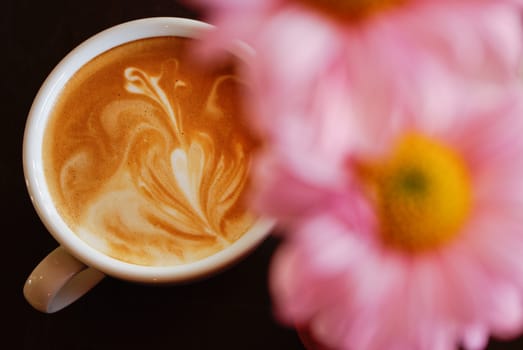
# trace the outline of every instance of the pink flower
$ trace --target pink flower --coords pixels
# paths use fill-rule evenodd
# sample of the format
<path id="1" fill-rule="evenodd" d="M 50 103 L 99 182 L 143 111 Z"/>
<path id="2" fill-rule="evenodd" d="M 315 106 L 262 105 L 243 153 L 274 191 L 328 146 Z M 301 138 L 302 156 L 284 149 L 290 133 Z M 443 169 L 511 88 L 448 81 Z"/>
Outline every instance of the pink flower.
<path id="1" fill-rule="evenodd" d="M 382 118 L 405 106 L 417 105 L 419 101 L 435 115 L 446 114 L 466 97 L 472 105 L 486 105 L 497 97 L 497 86 L 513 78 L 519 72 L 523 49 L 523 39 L 521 21 L 522 0 L 381 0 L 359 1 L 317 0 L 187 0 L 192 4 L 201 6 L 210 22 L 218 27 L 205 41 L 203 52 L 224 52 L 216 48 L 232 47 L 238 38 L 249 44 L 256 53 L 243 74 L 252 86 L 253 92 L 250 109 L 254 124 L 263 135 L 278 141 L 274 125 L 284 118 L 285 127 L 295 128 L 302 118 L 312 114 L 310 108 L 317 108 L 316 97 L 330 94 L 331 83 L 322 83 L 326 77 L 338 76 L 345 87 L 345 98 L 349 98 L 353 112 L 365 115 L 369 118 Z M 287 121 L 294 117 L 298 121 Z"/>
<path id="2" fill-rule="evenodd" d="M 357 131 L 364 136 L 353 142 L 343 174 L 345 181 L 318 183 L 300 175 L 284 157 L 266 156 L 258 166 L 266 171 L 259 176 L 267 182 L 259 194 L 260 206 L 268 210 L 275 205 L 282 211 L 289 233 L 274 259 L 271 271 L 272 294 L 279 319 L 293 326 L 307 325 L 316 339 L 332 349 L 385 350 L 432 350 L 457 349 L 460 344 L 467 349 L 481 349 L 485 347 L 490 334 L 503 339 L 515 336 L 523 330 L 523 172 L 523 101 L 519 89 L 506 91 L 504 102 L 480 113 L 473 109 L 434 122 L 430 113 L 422 111 L 393 119 L 383 119 L 382 124 L 362 123 Z"/>
<path id="3" fill-rule="evenodd" d="M 523 49 L 523 39 L 520 15 L 522 0 L 384 0 L 362 1 L 305 0 L 187 0 L 191 4 L 201 6 L 210 22 L 218 27 L 204 41 L 202 51 L 209 53 L 223 52 L 222 47 L 233 47 L 237 39 L 247 42 L 255 52 L 242 74 L 252 89 L 246 105 L 251 124 L 266 142 L 268 148 L 259 163 L 291 162 L 293 171 L 318 186 L 344 180 L 339 169 L 344 166 L 347 152 L 361 135 L 353 131 L 364 115 L 366 123 L 381 124 L 383 119 L 394 119 L 412 110 L 423 111 L 435 124 L 445 116 L 458 115 L 465 108 L 475 108 L 479 113 L 492 107 L 504 94 L 505 85 L 512 84 L 519 72 Z M 380 138 L 379 131 L 373 137 Z"/>
<path id="4" fill-rule="evenodd" d="M 467 349 L 483 349 L 490 335 L 506 339 L 523 331 L 523 180 L 523 102 L 518 78 L 523 49 L 520 0 L 376 0 L 372 1 L 295 0 L 195 0 L 209 11 L 209 20 L 218 26 L 202 47 L 205 53 L 217 52 L 216 48 L 231 47 L 238 38 L 253 46 L 255 55 L 242 72 L 252 89 L 248 105 L 252 124 L 267 143 L 255 161 L 252 198 L 259 212 L 277 217 L 287 230 L 284 244 L 276 254 L 271 271 L 272 293 L 279 318 L 290 325 L 308 327 L 316 339 L 333 349 L 378 350 L 447 350 L 463 345 Z"/>

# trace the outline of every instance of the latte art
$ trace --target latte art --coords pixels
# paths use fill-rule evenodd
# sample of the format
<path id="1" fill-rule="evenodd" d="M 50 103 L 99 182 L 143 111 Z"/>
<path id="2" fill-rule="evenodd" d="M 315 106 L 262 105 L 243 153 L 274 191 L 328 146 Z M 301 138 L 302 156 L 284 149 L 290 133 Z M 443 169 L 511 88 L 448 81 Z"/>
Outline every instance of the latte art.
<path id="1" fill-rule="evenodd" d="M 45 147 L 47 177 L 63 215 L 67 222 L 80 237 L 95 248 L 118 259 L 142 265 L 168 265 L 191 262 L 212 254 L 230 245 L 251 227 L 255 220 L 242 203 L 242 194 L 247 183 L 250 154 L 255 143 L 243 127 L 235 101 L 238 86 L 230 66 L 210 71 L 198 70 L 181 55 L 189 39 L 171 38 L 144 39 L 115 49 L 90 62 L 78 72 L 56 107 L 53 123 L 47 132 L 49 141 Z"/>

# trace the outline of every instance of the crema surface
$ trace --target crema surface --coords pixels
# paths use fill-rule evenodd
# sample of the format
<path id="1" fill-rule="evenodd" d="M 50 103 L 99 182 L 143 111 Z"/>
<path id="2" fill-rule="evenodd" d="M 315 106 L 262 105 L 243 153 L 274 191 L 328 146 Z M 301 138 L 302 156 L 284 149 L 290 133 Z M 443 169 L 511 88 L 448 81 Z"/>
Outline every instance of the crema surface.
<path id="1" fill-rule="evenodd" d="M 239 84 L 234 77 L 232 65 L 204 69 L 185 54 L 192 39 L 162 37 L 135 41 L 113 49 L 99 56 L 80 69 L 66 86 L 54 108 L 52 120 L 46 131 L 43 153 L 46 175 L 51 192 L 65 221 L 87 243 L 106 254 L 121 260 L 142 265 L 172 265 L 195 261 L 223 249 L 238 239 L 251 227 L 255 219 L 247 210 L 242 195 L 247 184 L 250 156 L 256 144 L 243 124 L 238 103 Z"/>

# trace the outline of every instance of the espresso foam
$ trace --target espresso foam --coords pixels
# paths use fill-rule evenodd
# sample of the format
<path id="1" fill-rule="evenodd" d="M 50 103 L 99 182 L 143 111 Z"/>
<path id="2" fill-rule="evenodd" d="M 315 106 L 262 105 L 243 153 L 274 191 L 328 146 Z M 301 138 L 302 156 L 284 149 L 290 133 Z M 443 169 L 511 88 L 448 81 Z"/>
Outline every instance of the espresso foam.
<path id="1" fill-rule="evenodd" d="M 254 222 L 254 217 L 247 211 L 241 197 L 248 180 L 248 165 L 255 143 L 241 122 L 240 110 L 237 105 L 239 88 L 230 65 L 206 69 L 195 64 L 184 54 L 192 40 L 172 37 L 141 40 L 123 45 L 98 56 L 79 70 L 64 89 L 54 109 L 51 121 L 46 131 L 43 153 L 46 176 L 53 197 L 65 221 L 86 242 L 106 254 L 121 260 L 141 265 L 170 265 L 191 262 L 210 255 L 226 247 L 243 235 Z"/>

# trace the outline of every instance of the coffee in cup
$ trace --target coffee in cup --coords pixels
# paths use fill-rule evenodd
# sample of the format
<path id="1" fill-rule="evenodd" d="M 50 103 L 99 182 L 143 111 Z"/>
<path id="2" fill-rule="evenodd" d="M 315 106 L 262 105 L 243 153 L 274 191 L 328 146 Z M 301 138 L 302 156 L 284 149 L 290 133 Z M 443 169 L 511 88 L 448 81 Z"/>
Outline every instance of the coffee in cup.
<path id="1" fill-rule="evenodd" d="M 44 138 L 44 166 L 46 179 L 59 212 L 73 231 L 94 248 L 112 257 L 135 264 L 161 266 L 193 262 L 225 248 L 235 241 L 253 225 L 255 218 L 247 209 L 242 197 L 248 178 L 248 170 L 251 153 L 256 144 L 242 121 L 241 110 L 238 106 L 240 84 L 236 81 L 232 63 L 209 67 L 195 63 L 189 52 L 192 39 L 171 36 L 142 39 L 126 43 L 101 54 L 83 66 L 66 84 L 55 105 Z"/>
<path id="2" fill-rule="evenodd" d="M 174 283 L 205 277 L 239 260 L 267 236 L 274 224 L 272 219 L 257 217 L 250 212 L 244 197 L 249 180 L 250 160 L 258 144 L 244 123 L 240 101 L 242 85 L 235 76 L 233 60 L 251 54 L 246 46 L 239 45 L 236 52 L 230 52 L 231 60 L 215 65 L 203 65 L 190 55 L 191 45 L 211 26 L 202 22 L 179 18 L 150 18 L 128 22 L 109 29 L 91 38 L 71 52 L 55 69 L 43 84 L 31 108 L 24 137 L 24 171 L 31 199 L 42 221 L 61 246 L 47 256 L 30 275 L 24 287 L 25 298 L 36 308 L 45 312 L 54 312 L 72 303 L 107 275 L 131 281 L 149 283 Z"/>

